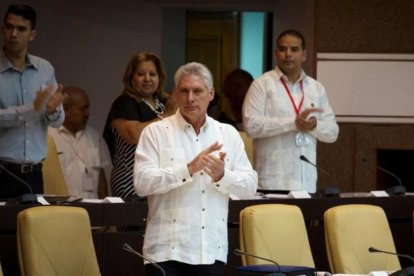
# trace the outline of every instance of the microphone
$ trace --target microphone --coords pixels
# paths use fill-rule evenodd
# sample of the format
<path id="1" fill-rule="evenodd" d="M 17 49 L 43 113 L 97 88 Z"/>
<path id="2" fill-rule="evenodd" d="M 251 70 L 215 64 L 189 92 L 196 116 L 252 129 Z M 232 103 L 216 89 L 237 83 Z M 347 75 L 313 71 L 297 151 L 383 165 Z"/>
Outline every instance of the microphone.
<path id="1" fill-rule="evenodd" d="M 301 160 L 306 162 L 310 164 L 315 167 L 318 171 L 320 171 L 325 174 L 329 176 L 330 174 L 326 171 L 320 168 L 313 163 L 309 160 L 304 155 L 300 155 L 300 158 Z"/>
<path id="2" fill-rule="evenodd" d="M 151 264 L 155 266 L 157 268 L 162 272 L 163 276 L 166 276 L 166 273 L 164 269 L 158 264 L 154 261 L 146 257 L 135 250 L 127 243 L 124 243 L 122 248 L 126 251 L 136 255 L 143 259 L 147 261 Z"/>
<path id="3" fill-rule="evenodd" d="M 324 196 L 327 197 L 339 197 L 339 196 L 341 192 L 339 188 L 337 187 L 327 187 L 323 192 Z M 313 166 L 319 171 L 330 177 L 330 174 L 326 171 L 321 168 L 320 168 L 315 164 L 311 162 L 308 158 L 303 155 L 300 155 L 300 160 L 301 160 Z"/>
<path id="4" fill-rule="evenodd" d="M 272 260 L 265 258 L 250 254 L 242 251 L 238 249 L 234 249 L 233 253 L 238 256 L 247 256 L 263 260 L 270 262 L 276 265 L 277 266 L 277 270 L 276 273 L 278 273 L 282 270 L 281 269 L 278 263 Z"/>
<path id="5" fill-rule="evenodd" d="M 410 261 L 414 263 L 414 258 L 408 255 L 385 251 L 377 249 L 373 247 L 369 247 L 368 250 L 371 253 L 383 253 L 387 254 L 396 255 L 396 256 L 409 259 Z M 414 266 L 408 266 L 410 267 L 403 268 L 390 274 L 389 276 L 403 276 L 414 275 Z"/>
<path id="6" fill-rule="evenodd" d="M 398 181 L 398 185 L 396 186 L 390 187 L 384 190 L 390 195 L 404 195 L 406 192 L 406 187 L 402 185 L 402 181 L 401 180 L 398 176 L 386 169 L 376 164 L 373 164 L 377 167 L 376 168 L 382 171 L 396 179 Z M 365 163 L 370 164 L 370 162 L 366 159 L 364 158 L 362 159 Z"/>
<path id="7" fill-rule="evenodd" d="M 29 183 L 22 179 L 18 176 L 6 168 L 0 163 L 0 174 L 2 170 L 3 171 L 4 171 L 8 174 L 26 187 L 29 191 L 29 193 L 28 194 L 24 194 L 18 197 L 17 202 L 24 204 L 29 204 L 38 203 L 37 198 L 37 197 L 33 192 L 33 190 Z"/>
<path id="8" fill-rule="evenodd" d="M 368 250 L 371 253 L 383 253 L 387 254 L 396 255 L 396 256 L 409 259 L 410 261 L 414 263 L 414 258 L 409 255 L 396 253 L 392 252 L 385 251 L 381 250 L 378 249 L 373 247 L 369 247 Z"/>

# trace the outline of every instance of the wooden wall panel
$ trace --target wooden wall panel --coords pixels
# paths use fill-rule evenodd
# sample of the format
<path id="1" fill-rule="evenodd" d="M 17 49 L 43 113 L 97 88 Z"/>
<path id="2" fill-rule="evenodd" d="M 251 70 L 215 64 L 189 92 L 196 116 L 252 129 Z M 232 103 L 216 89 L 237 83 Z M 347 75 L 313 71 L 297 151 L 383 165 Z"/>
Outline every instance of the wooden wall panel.
<path id="1" fill-rule="evenodd" d="M 330 173 L 329 177 L 319 173 L 318 185 L 318 189 L 323 189 L 327 187 L 336 185 L 340 188 L 342 192 L 367 192 L 382 188 L 384 180 L 389 180 L 387 187 L 395 186 L 396 182 L 391 178 L 384 174 L 377 174 L 378 170 L 375 165 L 377 164 L 377 149 L 410 150 L 414 150 L 414 126 L 410 124 L 375 124 L 353 123 L 339 123 L 340 131 L 338 140 L 332 144 L 318 143 L 317 158 L 318 166 Z M 414 191 L 414 178 L 413 175 L 411 179 L 402 184 L 405 185 L 410 192 Z M 388 178 L 386 179 L 377 179 L 378 175 Z M 407 162 L 407 160 L 400 159 L 399 162 Z M 369 162 L 363 162 L 364 158 Z"/>
<path id="2" fill-rule="evenodd" d="M 414 1 L 410 0 L 370 0 L 366 1 L 356 0 L 315 0 L 315 31 L 317 38 L 317 52 L 367 53 L 414 53 Z"/>

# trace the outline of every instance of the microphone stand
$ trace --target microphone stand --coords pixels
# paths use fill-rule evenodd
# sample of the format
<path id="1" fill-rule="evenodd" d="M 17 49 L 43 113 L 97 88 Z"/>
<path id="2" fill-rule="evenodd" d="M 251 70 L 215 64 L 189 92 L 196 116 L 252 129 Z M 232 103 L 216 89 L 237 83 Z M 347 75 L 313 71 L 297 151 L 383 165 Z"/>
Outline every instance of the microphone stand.
<path id="1" fill-rule="evenodd" d="M 153 265 L 157 268 L 162 272 L 163 276 L 166 276 L 166 273 L 164 269 L 158 264 L 154 261 L 146 257 L 135 250 L 127 243 L 124 243 L 122 248 L 126 251 L 136 255 L 143 259 L 147 261 L 152 265 Z"/>
<path id="2" fill-rule="evenodd" d="M 368 250 L 371 253 L 383 253 L 387 254 L 396 255 L 396 256 L 409 259 L 410 261 L 414 263 L 414 258 L 409 255 L 405 254 L 396 253 L 387 251 L 381 250 L 378 249 L 373 247 L 369 247 Z"/>
<path id="3" fill-rule="evenodd" d="M 369 247 L 368 250 L 371 253 L 381 253 L 393 255 L 400 257 L 409 259 L 410 261 L 414 263 L 414 258 L 409 255 L 396 253 L 392 252 L 385 251 L 377 249 L 373 247 Z M 403 268 L 392 273 L 388 276 L 405 276 L 414 275 L 414 266 L 408 266 L 410 267 Z"/>
<path id="4" fill-rule="evenodd" d="M 398 185 L 390 187 L 384 190 L 390 195 L 404 195 L 406 192 L 406 187 L 402 185 L 402 183 L 401 179 L 397 175 L 382 167 L 376 164 L 374 164 L 378 170 L 380 170 L 393 177 L 394 178 L 398 181 Z M 368 164 L 371 163 L 366 159 L 364 157 L 363 161 Z"/>
<path id="5" fill-rule="evenodd" d="M 324 197 L 339 197 L 341 192 L 340 188 L 336 187 L 328 187 L 324 189 L 323 193 Z M 303 155 L 300 155 L 300 160 L 301 160 L 313 166 L 319 171 L 323 173 L 329 177 L 330 178 L 331 178 L 329 173 L 326 171 L 320 168 L 313 163 Z"/>
<path id="6" fill-rule="evenodd" d="M 238 249 L 236 249 L 233 251 L 235 255 L 240 256 L 247 256 L 263 260 L 270 262 L 276 265 L 277 269 L 277 271 L 273 273 L 269 274 L 270 275 L 284 275 L 284 273 L 280 273 L 281 269 L 278 263 L 272 260 L 265 258 L 250 254 L 242 251 Z"/>
<path id="7" fill-rule="evenodd" d="M 20 183 L 24 185 L 29 191 L 29 193 L 28 194 L 24 194 L 20 196 L 18 196 L 16 201 L 19 203 L 24 204 L 31 204 L 38 203 L 37 197 L 33 192 L 33 190 L 29 183 L 28 183 L 9 170 L 5 168 L 1 163 L 0 165 L 0 174 L 2 169 L 2 171 L 4 171 Z"/>

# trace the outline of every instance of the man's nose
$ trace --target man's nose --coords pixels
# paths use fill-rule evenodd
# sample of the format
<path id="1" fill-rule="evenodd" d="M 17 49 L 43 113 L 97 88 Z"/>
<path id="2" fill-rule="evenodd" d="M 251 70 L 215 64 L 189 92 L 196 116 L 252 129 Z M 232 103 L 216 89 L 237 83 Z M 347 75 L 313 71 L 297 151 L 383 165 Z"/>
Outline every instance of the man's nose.
<path id="1" fill-rule="evenodd" d="M 187 99 L 188 102 L 191 103 L 194 101 L 194 94 L 191 90 L 188 94 Z"/>
<path id="2" fill-rule="evenodd" d="M 11 32 L 11 36 L 16 37 L 18 33 L 18 29 L 16 28 L 12 28 Z"/>
<path id="3" fill-rule="evenodd" d="M 292 51 L 290 49 L 286 49 L 285 54 L 286 57 L 290 57 L 292 55 Z"/>

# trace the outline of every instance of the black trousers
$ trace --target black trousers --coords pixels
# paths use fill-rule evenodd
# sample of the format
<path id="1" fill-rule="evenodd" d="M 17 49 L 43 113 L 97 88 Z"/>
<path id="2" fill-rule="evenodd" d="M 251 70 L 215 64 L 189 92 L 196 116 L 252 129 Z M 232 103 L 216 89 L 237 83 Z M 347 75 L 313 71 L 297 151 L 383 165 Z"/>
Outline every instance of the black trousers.
<path id="1" fill-rule="evenodd" d="M 25 194 L 31 193 L 30 188 L 26 186 L 29 185 L 35 194 L 43 194 L 43 175 L 41 170 L 37 170 L 29 173 L 24 173 L 17 171 L 6 171 L 0 168 L 0 198 L 5 199 L 16 197 Z M 12 173 L 13 175 L 9 174 Z"/>
<path id="2" fill-rule="evenodd" d="M 163 262 L 156 263 L 163 268 L 167 276 L 220 276 L 224 275 L 224 263 L 220 261 L 216 261 L 214 264 L 208 265 L 192 265 L 179 262 L 175 261 L 167 261 Z M 145 276 L 164 276 L 160 269 L 151 264 L 145 264 Z"/>

